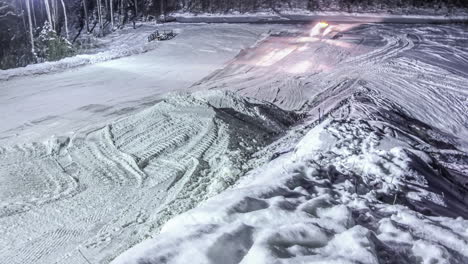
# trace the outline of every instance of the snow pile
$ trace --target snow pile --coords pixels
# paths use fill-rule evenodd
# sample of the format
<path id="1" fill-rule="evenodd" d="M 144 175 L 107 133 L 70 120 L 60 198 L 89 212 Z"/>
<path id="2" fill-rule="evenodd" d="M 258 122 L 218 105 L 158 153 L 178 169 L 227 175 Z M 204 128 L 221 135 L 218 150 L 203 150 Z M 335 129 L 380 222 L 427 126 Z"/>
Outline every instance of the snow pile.
<path id="1" fill-rule="evenodd" d="M 44 143 L 33 143 L 0 149 L 0 237 L 0 260 L 13 263 L 78 263 L 83 261 L 81 253 L 95 263 L 108 262 L 121 252 L 152 234 L 171 217 L 192 208 L 200 202 L 226 189 L 255 164 L 250 163 L 251 155 L 280 135 L 296 119 L 295 115 L 283 111 L 272 105 L 242 98 L 229 92 L 214 91 L 201 93 L 171 95 L 151 108 L 111 123 L 101 128 L 79 133 L 72 137 L 55 137 Z"/>
<path id="2" fill-rule="evenodd" d="M 466 190 L 450 177 L 430 154 L 422 150 L 426 147 L 437 149 L 430 139 L 407 132 L 407 123 L 422 128 L 422 123 L 416 123 L 397 110 L 387 107 L 384 101 L 372 102 L 369 97 L 361 93 L 355 93 L 350 101 L 341 104 L 343 108 L 350 109 L 349 115 L 343 118 L 328 118 L 308 132 L 290 153 L 281 155 L 264 166 L 251 172 L 236 187 L 210 199 L 197 208 L 175 217 L 163 226 L 160 234 L 131 249 L 116 259 L 113 264 L 149 263 L 466 263 L 468 259 L 468 221 L 464 220 L 468 215 L 463 196 L 457 193 L 457 188 L 466 194 Z"/>

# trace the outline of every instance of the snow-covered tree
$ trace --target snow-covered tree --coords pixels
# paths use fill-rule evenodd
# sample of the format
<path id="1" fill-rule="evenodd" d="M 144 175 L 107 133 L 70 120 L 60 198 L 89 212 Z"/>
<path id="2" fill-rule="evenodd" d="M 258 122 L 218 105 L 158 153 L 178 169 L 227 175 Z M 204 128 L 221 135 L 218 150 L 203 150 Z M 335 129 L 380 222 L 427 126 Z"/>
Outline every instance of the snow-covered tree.
<path id="1" fill-rule="evenodd" d="M 74 50 L 72 44 L 66 39 L 58 35 L 52 27 L 48 21 L 46 21 L 40 32 L 38 37 L 36 38 L 36 42 L 35 46 L 37 55 L 40 60 L 49 61 L 55 61 L 74 54 Z"/>

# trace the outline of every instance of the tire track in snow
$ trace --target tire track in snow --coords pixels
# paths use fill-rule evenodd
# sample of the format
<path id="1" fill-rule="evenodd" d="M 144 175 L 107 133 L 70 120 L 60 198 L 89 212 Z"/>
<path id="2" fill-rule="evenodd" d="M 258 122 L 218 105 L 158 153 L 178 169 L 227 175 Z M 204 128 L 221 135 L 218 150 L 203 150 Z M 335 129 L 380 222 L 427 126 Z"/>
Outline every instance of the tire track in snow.
<path id="1" fill-rule="evenodd" d="M 34 152 L 34 147 L 30 146 L 22 147 L 14 147 L 10 149 L 6 148 L 4 153 L 4 157 L 0 159 L 0 190 L 0 197 L 2 201 L 0 207 L 0 218 L 16 214 L 28 210 L 32 207 L 48 203 L 68 197 L 72 196 L 77 192 L 78 186 L 74 178 L 71 177 L 51 154 L 45 152 L 46 145 L 36 144 L 37 148 Z"/>

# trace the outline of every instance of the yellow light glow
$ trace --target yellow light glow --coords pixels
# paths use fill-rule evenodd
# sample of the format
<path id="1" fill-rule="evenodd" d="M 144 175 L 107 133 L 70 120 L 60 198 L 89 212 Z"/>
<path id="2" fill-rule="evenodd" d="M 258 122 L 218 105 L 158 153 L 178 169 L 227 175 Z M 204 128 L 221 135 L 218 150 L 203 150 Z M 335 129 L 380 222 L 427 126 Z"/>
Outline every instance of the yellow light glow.
<path id="1" fill-rule="evenodd" d="M 329 24 L 323 21 L 318 23 L 311 29 L 310 36 L 316 36 L 321 34 L 322 30 L 323 30 L 329 26 Z"/>
<path id="2" fill-rule="evenodd" d="M 324 28 L 328 27 L 330 25 L 326 22 L 323 21 L 318 23 L 319 27 Z"/>

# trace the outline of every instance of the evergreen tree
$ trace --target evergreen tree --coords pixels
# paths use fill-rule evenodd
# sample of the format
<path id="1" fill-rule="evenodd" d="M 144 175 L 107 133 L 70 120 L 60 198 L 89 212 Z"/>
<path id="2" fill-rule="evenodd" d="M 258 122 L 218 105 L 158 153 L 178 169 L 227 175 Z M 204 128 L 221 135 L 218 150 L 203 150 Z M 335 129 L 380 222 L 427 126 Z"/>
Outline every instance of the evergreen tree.
<path id="1" fill-rule="evenodd" d="M 36 40 L 35 44 L 37 57 L 41 60 L 46 61 L 55 61 L 74 54 L 74 50 L 72 44 L 66 39 L 58 35 L 54 29 L 53 29 L 48 21 L 46 21 Z"/>

